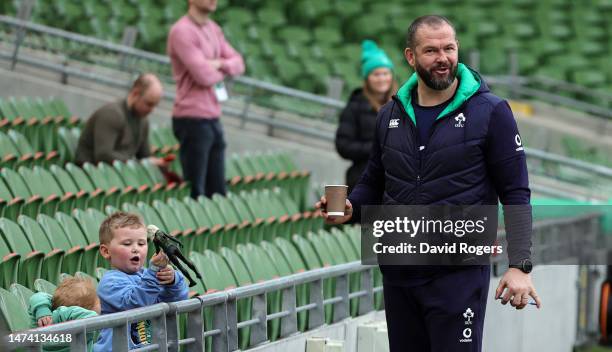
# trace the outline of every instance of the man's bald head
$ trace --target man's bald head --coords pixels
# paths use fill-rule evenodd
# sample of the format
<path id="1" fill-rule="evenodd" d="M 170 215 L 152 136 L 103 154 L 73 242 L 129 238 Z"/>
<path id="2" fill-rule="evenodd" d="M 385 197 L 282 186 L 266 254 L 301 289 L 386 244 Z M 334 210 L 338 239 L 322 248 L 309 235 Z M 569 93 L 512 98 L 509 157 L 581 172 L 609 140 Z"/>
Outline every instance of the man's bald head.
<path id="1" fill-rule="evenodd" d="M 134 82 L 130 91 L 130 92 L 137 91 L 141 96 L 145 94 L 149 89 L 154 89 L 162 92 L 163 88 L 161 82 L 157 76 L 151 73 L 144 73 L 139 76 Z"/>
<path id="2" fill-rule="evenodd" d="M 157 106 L 163 95 L 163 87 L 158 77 L 150 73 L 143 73 L 134 82 L 128 96 L 128 105 L 137 116 L 141 117 L 145 117 Z"/>

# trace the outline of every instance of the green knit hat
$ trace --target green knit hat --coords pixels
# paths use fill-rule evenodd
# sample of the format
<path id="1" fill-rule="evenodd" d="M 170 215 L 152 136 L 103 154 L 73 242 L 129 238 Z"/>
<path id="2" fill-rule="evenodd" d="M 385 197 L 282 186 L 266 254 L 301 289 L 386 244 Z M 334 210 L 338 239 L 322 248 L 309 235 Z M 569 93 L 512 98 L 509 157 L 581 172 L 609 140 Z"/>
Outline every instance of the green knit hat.
<path id="1" fill-rule="evenodd" d="M 394 67 L 392 62 L 383 50 L 379 48 L 375 42 L 371 40 L 364 40 L 362 43 L 361 70 L 361 75 L 363 79 L 366 79 L 370 72 L 378 68 L 384 67 L 393 70 Z"/>

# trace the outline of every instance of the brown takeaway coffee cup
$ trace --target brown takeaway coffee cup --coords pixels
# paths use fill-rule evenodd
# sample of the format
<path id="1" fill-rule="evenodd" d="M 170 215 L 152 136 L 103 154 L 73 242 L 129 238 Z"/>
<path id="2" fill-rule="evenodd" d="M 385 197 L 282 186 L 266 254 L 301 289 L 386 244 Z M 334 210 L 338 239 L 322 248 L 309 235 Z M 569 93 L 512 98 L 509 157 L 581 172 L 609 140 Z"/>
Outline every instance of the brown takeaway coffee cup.
<path id="1" fill-rule="evenodd" d="M 326 209 L 329 216 L 344 216 L 345 214 L 344 210 L 345 210 L 347 194 L 348 186 L 344 185 L 325 185 L 325 195 L 327 202 Z"/>

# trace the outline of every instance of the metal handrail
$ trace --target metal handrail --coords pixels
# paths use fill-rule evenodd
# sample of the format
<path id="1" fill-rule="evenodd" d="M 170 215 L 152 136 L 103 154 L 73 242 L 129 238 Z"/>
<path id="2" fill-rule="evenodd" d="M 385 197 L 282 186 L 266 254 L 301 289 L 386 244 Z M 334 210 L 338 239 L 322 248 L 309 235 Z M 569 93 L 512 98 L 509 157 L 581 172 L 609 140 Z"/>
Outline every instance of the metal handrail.
<path id="1" fill-rule="evenodd" d="M 238 329 L 251 326 L 251 346 L 267 342 L 267 321 L 277 318 L 283 319 L 281 338 L 297 333 L 297 312 L 309 310 L 309 330 L 324 325 L 324 305 L 334 305 L 334 323 L 350 317 L 348 306 L 350 299 L 359 298 L 360 302 L 359 316 L 374 311 L 374 294 L 382 291 L 382 286 L 373 287 L 373 266 L 364 266 L 358 261 L 303 272 L 259 283 L 204 295 L 188 300 L 170 303 L 161 303 L 137 309 L 84 319 L 76 320 L 21 332 L 30 336 L 46 334 L 71 334 L 70 349 L 76 351 L 87 350 L 86 334 L 104 328 L 113 328 L 113 351 L 127 351 L 127 331 L 129 322 L 151 319 L 154 332 L 154 343 L 134 350 L 137 351 L 158 350 L 165 351 L 176 351 L 179 345 L 186 345 L 191 351 L 203 351 L 203 337 L 209 336 L 213 337 L 213 352 L 232 351 L 238 348 Z M 252 319 L 242 322 L 237 322 L 236 301 L 243 298 L 253 298 Z M 266 295 L 278 291 L 284 292 L 282 311 L 267 316 Z M 297 306 L 295 298 L 296 287 L 302 284 L 311 284 L 310 293 L 311 303 L 301 307 Z M 18 343 L 9 343 L 11 336 L 3 336 L 2 342 L 9 351 L 17 348 L 41 346 L 41 342 L 29 341 Z M 348 275 L 360 272 L 362 289 L 349 296 L 348 292 Z M 323 300 L 323 280 L 333 278 L 337 280 L 335 297 Z M 202 312 L 205 307 L 214 307 L 214 320 L 212 329 L 204 331 Z M 188 313 L 186 337 L 182 339 L 178 336 L 178 320 L 176 316 L 181 313 Z M 21 334 L 17 331 L 13 336 Z"/>

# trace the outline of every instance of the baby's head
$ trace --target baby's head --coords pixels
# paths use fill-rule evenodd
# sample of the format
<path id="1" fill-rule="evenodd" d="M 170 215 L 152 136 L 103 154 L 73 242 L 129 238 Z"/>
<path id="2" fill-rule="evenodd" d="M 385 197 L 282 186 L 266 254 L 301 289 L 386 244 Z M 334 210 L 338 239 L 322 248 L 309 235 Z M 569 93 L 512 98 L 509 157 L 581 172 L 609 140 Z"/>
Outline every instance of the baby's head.
<path id="1" fill-rule="evenodd" d="M 135 214 L 124 212 L 116 212 L 105 219 L 100 226 L 99 232 L 100 248 L 100 253 L 105 259 L 109 260 L 112 267 L 123 272 L 130 274 L 138 272 L 144 265 L 146 258 L 148 248 L 147 243 L 147 232 L 141 217 Z"/>
<path id="2" fill-rule="evenodd" d="M 77 306 L 100 313 L 100 302 L 93 283 L 91 279 L 78 277 L 71 277 L 63 280 L 56 289 L 52 298 L 52 310 L 54 310 L 61 306 Z"/>

